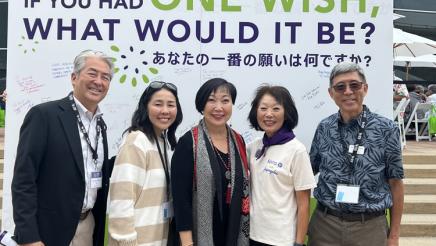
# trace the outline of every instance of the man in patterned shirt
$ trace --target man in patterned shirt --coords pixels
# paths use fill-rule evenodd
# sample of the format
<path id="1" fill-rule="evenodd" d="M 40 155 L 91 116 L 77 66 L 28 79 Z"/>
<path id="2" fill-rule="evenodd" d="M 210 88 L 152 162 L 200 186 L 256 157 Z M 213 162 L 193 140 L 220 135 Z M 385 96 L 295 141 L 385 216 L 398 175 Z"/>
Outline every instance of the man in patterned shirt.
<path id="1" fill-rule="evenodd" d="M 334 67 L 330 76 L 329 94 L 339 108 L 338 112 L 321 121 L 317 128 L 312 144 L 310 154 L 312 166 L 314 173 L 320 173 L 318 184 L 314 191 L 314 196 L 318 201 L 317 208 L 311 219 L 309 227 L 309 246 L 338 245 L 372 245 L 376 246 L 393 245 L 399 245 L 399 229 L 403 207 L 404 189 L 402 180 L 404 176 L 402 164 L 401 147 L 398 128 L 393 121 L 372 112 L 362 103 L 369 89 L 363 71 L 356 63 L 342 62 Z M 385 215 L 386 209 L 390 209 L 390 229 L 388 226 Z"/>

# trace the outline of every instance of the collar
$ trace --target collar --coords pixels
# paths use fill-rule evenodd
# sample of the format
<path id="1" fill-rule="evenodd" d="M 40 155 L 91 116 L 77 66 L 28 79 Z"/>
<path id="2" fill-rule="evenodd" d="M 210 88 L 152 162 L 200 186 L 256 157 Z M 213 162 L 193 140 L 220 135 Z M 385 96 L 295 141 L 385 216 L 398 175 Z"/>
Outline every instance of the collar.
<path id="1" fill-rule="evenodd" d="M 257 151 L 255 155 L 256 159 L 256 160 L 263 156 L 269 146 L 284 144 L 290 141 L 295 138 L 295 135 L 292 130 L 289 130 L 284 127 L 280 129 L 270 138 L 269 139 L 265 132 L 262 141 L 263 145 L 261 149 Z"/>
<path id="2" fill-rule="evenodd" d="M 78 110 L 80 115 L 85 115 L 87 118 L 92 119 L 95 117 L 100 117 L 104 114 L 101 111 L 100 107 L 98 105 L 95 113 L 96 114 L 94 114 L 85 107 L 73 94 L 73 97 Z"/>
<path id="3" fill-rule="evenodd" d="M 351 122 L 346 123 L 343 121 L 339 110 L 338 109 L 337 117 L 338 125 L 353 125 L 357 123 L 361 128 L 362 124 L 362 121 L 363 111 L 355 118 L 350 121 Z M 366 110 L 367 114 L 367 121 L 370 116 L 371 112 L 368 107 L 364 104 L 363 107 L 365 108 L 362 110 Z"/>

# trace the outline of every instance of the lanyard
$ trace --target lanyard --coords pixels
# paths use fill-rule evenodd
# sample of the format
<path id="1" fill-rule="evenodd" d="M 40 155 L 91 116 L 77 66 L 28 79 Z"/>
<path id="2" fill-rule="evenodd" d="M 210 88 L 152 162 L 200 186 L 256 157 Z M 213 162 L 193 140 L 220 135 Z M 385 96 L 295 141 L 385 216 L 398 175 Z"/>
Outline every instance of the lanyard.
<path id="1" fill-rule="evenodd" d="M 363 135 L 366 126 L 367 120 L 367 109 L 365 105 L 363 105 L 363 111 L 361 119 L 361 123 L 359 126 L 359 128 L 356 141 L 351 155 L 349 159 L 349 163 L 351 164 L 351 173 L 353 173 L 357 154 L 358 150 L 362 143 Z M 344 136 L 342 136 L 342 131 L 339 131 L 341 135 L 341 139 L 344 139 Z M 346 143 L 345 145 L 348 150 Z"/>
<path id="2" fill-rule="evenodd" d="M 100 135 L 102 122 L 101 124 L 101 117 L 97 117 L 96 132 L 97 132 L 96 137 L 96 144 L 95 149 L 92 147 L 91 142 L 89 138 L 89 135 L 84 126 L 77 108 L 77 106 L 75 102 L 73 97 L 73 93 L 72 92 L 69 94 L 69 98 L 72 105 L 72 108 L 75 113 L 79 127 L 84 136 L 87 143 L 92 153 L 92 158 L 95 166 L 97 167 L 98 153 L 97 154 L 98 144 L 98 140 Z"/>
<path id="3" fill-rule="evenodd" d="M 359 128 L 357 137 L 356 141 L 354 145 L 353 151 L 349 161 L 353 166 L 354 168 L 354 163 L 356 158 L 358 149 L 361 145 L 363 137 L 363 133 L 366 126 L 367 120 L 367 113 L 366 108 L 364 105 L 361 121 L 361 125 L 359 125 Z"/>
<path id="4" fill-rule="evenodd" d="M 170 199 L 170 178 L 168 164 L 168 158 L 166 144 L 166 140 L 163 134 L 161 136 L 163 140 L 164 144 L 163 143 L 164 151 L 163 155 L 161 150 L 159 142 L 157 138 L 156 134 L 153 134 L 158 150 L 159 154 L 162 164 L 165 173 L 166 183 L 167 185 L 166 190 L 167 194 L 167 198 Z"/>

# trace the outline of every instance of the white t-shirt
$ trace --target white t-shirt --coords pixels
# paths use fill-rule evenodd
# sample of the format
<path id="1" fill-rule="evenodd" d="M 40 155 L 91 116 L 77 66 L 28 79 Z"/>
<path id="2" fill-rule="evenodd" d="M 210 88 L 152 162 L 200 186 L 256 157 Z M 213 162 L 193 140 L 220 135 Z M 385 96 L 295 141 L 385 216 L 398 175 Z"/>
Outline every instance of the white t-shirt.
<path id="1" fill-rule="evenodd" d="M 435 104 L 436 106 L 436 94 L 433 94 L 427 97 L 427 102 L 430 103 Z"/>
<path id="2" fill-rule="evenodd" d="M 294 138 L 293 140 L 281 145 L 274 145 L 267 148 L 265 155 L 256 160 L 255 153 L 263 147 L 262 139 L 256 140 L 248 146 L 248 152 L 250 164 L 251 180 L 250 226 L 250 238 L 256 241 L 272 245 L 292 245 L 295 241 L 297 221 L 297 214 L 296 191 L 314 188 L 316 184 L 311 166 L 309 157 L 305 147 L 301 142 Z"/>

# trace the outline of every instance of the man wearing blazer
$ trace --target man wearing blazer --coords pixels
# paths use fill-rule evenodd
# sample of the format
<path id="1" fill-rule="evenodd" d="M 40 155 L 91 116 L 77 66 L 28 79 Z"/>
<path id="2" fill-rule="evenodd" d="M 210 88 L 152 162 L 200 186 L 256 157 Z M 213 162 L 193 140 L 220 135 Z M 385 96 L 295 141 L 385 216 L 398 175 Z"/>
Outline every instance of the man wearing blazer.
<path id="1" fill-rule="evenodd" d="M 98 104 L 106 96 L 113 73 L 113 67 L 112 58 L 98 51 L 87 50 L 80 53 L 74 60 L 74 70 L 71 76 L 73 91 L 66 98 L 37 105 L 30 109 L 25 118 L 21 127 L 13 178 L 12 187 L 13 214 L 15 225 L 15 238 L 18 244 L 23 245 L 42 246 L 76 246 L 103 245 L 105 224 L 106 204 L 111 168 L 108 159 L 108 150 L 105 125 Z"/>

